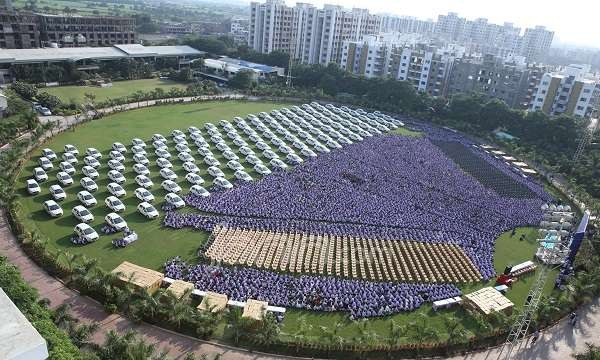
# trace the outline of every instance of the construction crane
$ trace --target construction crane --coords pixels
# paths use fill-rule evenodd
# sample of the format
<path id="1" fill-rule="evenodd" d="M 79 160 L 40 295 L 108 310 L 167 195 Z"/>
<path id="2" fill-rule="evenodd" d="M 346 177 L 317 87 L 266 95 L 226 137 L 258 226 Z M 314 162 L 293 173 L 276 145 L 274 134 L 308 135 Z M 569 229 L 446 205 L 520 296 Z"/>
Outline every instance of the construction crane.
<path id="1" fill-rule="evenodd" d="M 595 133 L 599 126 L 598 111 L 594 110 L 590 119 L 590 123 L 584 133 L 579 143 L 576 151 L 573 157 L 572 162 L 572 166 L 575 167 L 579 161 L 585 150 L 588 145 L 592 143 Z"/>

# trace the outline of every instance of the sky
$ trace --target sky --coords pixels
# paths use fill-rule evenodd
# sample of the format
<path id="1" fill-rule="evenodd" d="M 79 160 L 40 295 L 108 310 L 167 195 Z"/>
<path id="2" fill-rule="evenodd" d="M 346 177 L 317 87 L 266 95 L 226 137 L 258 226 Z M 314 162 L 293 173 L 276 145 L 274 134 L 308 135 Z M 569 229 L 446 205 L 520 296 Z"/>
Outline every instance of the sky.
<path id="1" fill-rule="evenodd" d="M 297 0 L 301 2 L 309 2 L 321 7 L 324 3 L 342 5 L 349 8 L 354 7 L 367 8 L 372 13 L 389 13 L 397 15 L 406 15 L 424 19 L 437 19 L 438 14 L 445 14 L 450 11 L 456 12 L 462 17 L 473 19 L 480 17 L 488 18 L 489 22 L 501 24 L 505 22 L 510 22 L 522 28 L 542 25 L 555 32 L 554 45 L 564 44 L 600 48 L 600 0 L 594 0 L 483 0 Z M 297 1 L 293 0 L 286 0 L 287 4 L 294 5 Z"/>

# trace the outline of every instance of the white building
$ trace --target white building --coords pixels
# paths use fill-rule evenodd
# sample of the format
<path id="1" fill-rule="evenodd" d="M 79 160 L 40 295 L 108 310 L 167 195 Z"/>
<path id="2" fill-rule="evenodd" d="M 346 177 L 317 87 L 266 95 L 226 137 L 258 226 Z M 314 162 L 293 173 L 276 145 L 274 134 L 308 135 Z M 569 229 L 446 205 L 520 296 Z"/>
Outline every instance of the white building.
<path id="1" fill-rule="evenodd" d="M 366 9 L 345 9 L 341 6 L 325 5 L 321 10 L 309 4 L 299 3 L 294 7 L 286 6 L 283 0 L 267 0 L 266 3 L 251 3 L 251 15 L 249 29 L 248 45 L 256 51 L 268 53 L 277 49 L 291 54 L 293 58 L 303 63 L 317 63 L 326 64 L 330 62 L 340 62 L 343 42 L 347 40 L 360 40 L 365 34 L 375 34 L 379 30 L 380 17 L 370 14 Z"/>
<path id="2" fill-rule="evenodd" d="M 548 30 L 542 26 L 537 26 L 534 28 L 526 28 L 520 44 L 520 54 L 526 57 L 530 62 L 534 61 L 538 62 L 542 60 L 549 50 L 553 40 L 554 32 Z"/>

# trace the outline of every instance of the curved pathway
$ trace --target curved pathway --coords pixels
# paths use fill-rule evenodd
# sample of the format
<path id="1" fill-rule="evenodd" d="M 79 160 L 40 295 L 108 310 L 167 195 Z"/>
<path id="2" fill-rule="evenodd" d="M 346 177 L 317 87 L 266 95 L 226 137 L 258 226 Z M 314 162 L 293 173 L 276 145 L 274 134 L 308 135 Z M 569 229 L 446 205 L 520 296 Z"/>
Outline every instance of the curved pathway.
<path id="1" fill-rule="evenodd" d="M 160 349 L 169 349 L 169 355 L 177 359 L 182 358 L 188 353 L 212 357 L 220 353 L 223 360 L 235 360 L 239 359 L 252 360 L 293 359 L 297 358 L 252 352 L 216 343 L 203 341 L 144 323 L 136 324 L 118 314 L 107 314 L 101 304 L 68 288 L 60 281 L 49 275 L 24 253 L 10 229 L 3 210 L 0 216 L 0 255 L 7 257 L 9 261 L 18 267 L 22 276 L 29 285 L 37 289 L 41 297 L 49 299 L 51 308 L 55 308 L 64 303 L 68 303 L 74 316 L 84 323 L 98 322 L 102 326 L 92 339 L 97 343 L 102 343 L 106 332 L 112 330 L 123 332 L 131 329 L 148 342 L 154 344 Z M 597 298 L 593 303 L 586 306 L 579 311 L 579 324 L 574 328 L 565 320 L 544 331 L 535 346 L 530 346 L 528 338 L 521 342 L 518 351 L 513 352 L 512 359 L 553 359 L 560 360 L 569 359 L 574 352 L 584 351 L 586 342 L 598 343 L 600 336 L 600 303 Z M 452 359 L 486 360 L 499 359 L 500 348 L 486 350 L 455 357 Z"/>

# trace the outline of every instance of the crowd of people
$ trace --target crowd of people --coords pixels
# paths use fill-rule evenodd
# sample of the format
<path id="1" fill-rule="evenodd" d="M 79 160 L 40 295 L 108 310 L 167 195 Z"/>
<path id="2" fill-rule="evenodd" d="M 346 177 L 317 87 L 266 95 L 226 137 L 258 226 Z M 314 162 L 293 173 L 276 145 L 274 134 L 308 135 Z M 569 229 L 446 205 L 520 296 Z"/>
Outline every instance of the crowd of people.
<path id="1" fill-rule="evenodd" d="M 176 228 L 193 227 L 209 231 L 217 224 L 235 227 L 265 230 L 298 231 L 317 234 L 349 235 L 377 239 L 452 243 L 461 246 L 477 267 L 485 280 L 495 276 L 492 260 L 494 241 L 502 233 L 518 226 L 540 223 L 541 215 L 540 207 L 544 201 L 541 197 L 518 199 L 501 196 L 464 172 L 427 138 L 384 136 L 369 138 L 364 141 L 321 156 L 291 171 L 276 173 L 257 182 L 246 184 L 225 192 L 215 193 L 206 198 L 190 195 L 185 198 L 187 204 L 200 210 L 204 214 L 187 214 L 168 212 L 164 225 Z"/>
<path id="2" fill-rule="evenodd" d="M 271 305 L 329 312 L 336 311 L 349 312 L 352 319 L 383 316 L 400 312 L 416 310 L 424 303 L 457 296 L 461 294 L 456 286 L 448 284 L 426 284 L 384 283 L 342 279 L 334 277 L 301 275 L 303 276 L 294 276 L 250 268 L 240 267 L 227 268 L 203 264 L 188 265 L 179 258 L 173 258 L 165 264 L 165 277 L 193 282 L 197 289 L 225 294 L 232 300 L 243 301 L 254 299 L 265 301 Z"/>

